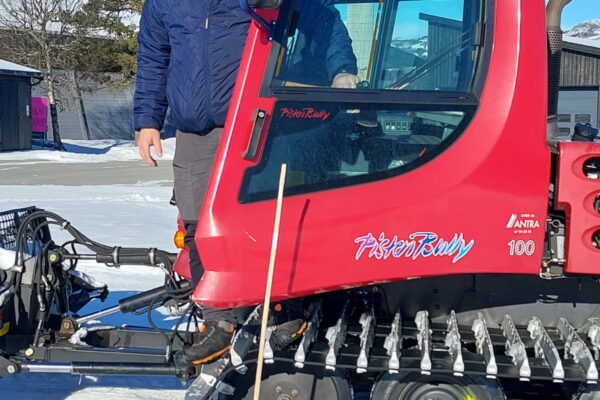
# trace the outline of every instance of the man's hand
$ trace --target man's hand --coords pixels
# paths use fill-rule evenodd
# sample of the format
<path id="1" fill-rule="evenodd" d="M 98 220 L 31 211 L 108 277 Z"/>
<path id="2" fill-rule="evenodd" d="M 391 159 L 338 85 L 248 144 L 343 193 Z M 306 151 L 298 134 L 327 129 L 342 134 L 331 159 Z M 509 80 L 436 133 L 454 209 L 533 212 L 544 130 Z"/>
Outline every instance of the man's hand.
<path id="1" fill-rule="evenodd" d="M 334 78 L 332 86 L 334 88 L 344 88 L 355 89 L 360 81 L 360 78 L 356 75 L 348 73 L 338 73 Z"/>
<path id="2" fill-rule="evenodd" d="M 149 128 L 144 128 L 140 130 L 138 141 L 138 147 L 139 153 L 141 157 L 144 162 L 151 166 L 157 166 L 157 163 L 151 154 L 151 147 L 154 147 L 156 155 L 160 158 L 163 154 L 162 151 L 162 147 L 160 137 L 160 133 L 157 129 Z"/>

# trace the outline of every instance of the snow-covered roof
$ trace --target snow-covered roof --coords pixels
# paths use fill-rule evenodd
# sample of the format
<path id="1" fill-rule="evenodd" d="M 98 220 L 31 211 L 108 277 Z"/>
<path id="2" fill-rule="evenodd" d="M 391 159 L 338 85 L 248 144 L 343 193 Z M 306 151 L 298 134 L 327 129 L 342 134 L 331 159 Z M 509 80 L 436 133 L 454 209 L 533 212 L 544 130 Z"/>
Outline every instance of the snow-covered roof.
<path id="1" fill-rule="evenodd" d="M 4 60 L 0 59 L 0 75 L 9 75 L 24 76 L 37 77 L 41 77 L 42 75 L 40 71 L 17 64 Z"/>
<path id="2" fill-rule="evenodd" d="M 582 45 L 590 47 L 600 48 L 600 37 L 588 38 L 579 38 L 566 35 L 563 36 L 563 41 L 570 43 Z"/>
<path id="3" fill-rule="evenodd" d="M 565 35 L 563 38 L 563 48 L 567 50 L 579 52 L 595 57 L 600 57 L 600 39 L 578 38 L 572 37 Z"/>

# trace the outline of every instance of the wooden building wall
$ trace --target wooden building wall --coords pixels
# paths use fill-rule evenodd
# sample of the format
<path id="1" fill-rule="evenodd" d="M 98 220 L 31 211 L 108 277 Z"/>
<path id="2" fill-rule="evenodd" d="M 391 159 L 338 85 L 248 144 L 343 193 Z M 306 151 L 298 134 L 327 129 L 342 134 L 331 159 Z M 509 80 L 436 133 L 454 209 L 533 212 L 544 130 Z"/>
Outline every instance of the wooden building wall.
<path id="1" fill-rule="evenodd" d="M 430 61 L 442 56 L 447 52 L 449 47 L 456 46 L 460 47 L 463 27 L 462 21 L 455 20 L 422 13 L 418 15 L 420 19 L 428 22 L 428 35 L 427 39 L 428 47 L 428 60 Z M 427 82 L 419 82 L 419 79 L 411 86 L 415 89 L 421 87 L 430 90 L 433 88 L 451 88 L 456 87 L 456 59 L 452 57 L 445 57 L 448 59 L 435 64 L 435 68 L 424 76 Z"/>
<path id="2" fill-rule="evenodd" d="M 561 79 L 561 86 L 574 87 L 600 87 L 600 48 L 594 48 L 565 42 L 562 58 Z"/>
<path id="3" fill-rule="evenodd" d="M 94 140 L 101 139 L 120 139 L 129 140 L 134 138 L 133 123 L 133 94 L 131 89 L 116 91 L 109 88 L 102 88 L 89 92 L 82 92 L 82 99 L 89 129 L 90 139 Z M 58 115 L 61 138 L 78 140 L 85 139 L 83 123 L 83 111 L 72 90 L 63 90 L 63 107 L 59 108 Z M 33 88 L 33 96 L 42 98 L 46 95 L 41 85 Z M 47 137 L 52 139 L 52 127 L 49 120 Z"/>
<path id="4" fill-rule="evenodd" d="M 559 100 L 559 127 L 561 127 L 561 116 L 565 119 L 561 130 L 567 132 L 578 122 L 589 122 L 593 125 L 600 126 L 600 48 L 573 43 L 563 42 L 563 50 L 561 68 L 560 90 L 561 96 L 568 104 L 563 104 L 561 112 L 561 104 Z M 577 120 L 578 111 L 582 117 L 592 115 L 589 121 Z M 571 113 L 571 119 L 566 121 L 569 115 Z"/>

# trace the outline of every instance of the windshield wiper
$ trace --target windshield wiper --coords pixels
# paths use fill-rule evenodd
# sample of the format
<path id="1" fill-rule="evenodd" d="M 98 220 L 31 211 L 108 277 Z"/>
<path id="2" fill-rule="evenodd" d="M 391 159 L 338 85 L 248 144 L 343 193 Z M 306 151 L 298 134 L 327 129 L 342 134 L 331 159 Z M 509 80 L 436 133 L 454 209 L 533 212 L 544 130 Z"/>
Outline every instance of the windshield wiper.
<path id="1" fill-rule="evenodd" d="M 458 39 L 458 40 L 462 39 L 462 41 L 449 48 L 433 59 L 429 61 L 405 75 L 391 84 L 387 89 L 402 90 L 431 71 L 435 67 L 443 62 L 448 60 L 450 54 L 451 55 L 457 54 L 463 51 L 470 45 L 470 30 L 463 33 Z"/>

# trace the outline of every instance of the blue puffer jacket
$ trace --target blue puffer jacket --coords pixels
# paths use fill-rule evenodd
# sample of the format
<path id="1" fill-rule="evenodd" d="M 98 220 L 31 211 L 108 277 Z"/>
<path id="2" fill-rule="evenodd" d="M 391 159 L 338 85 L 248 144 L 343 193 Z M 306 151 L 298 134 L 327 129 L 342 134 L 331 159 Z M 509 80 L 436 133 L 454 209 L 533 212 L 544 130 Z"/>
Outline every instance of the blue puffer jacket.
<path id="1" fill-rule="evenodd" d="M 167 107 L 171 108 L 171 120 L 179 131 L 203 134 L 224 124 L 249 25 L 249 18 L 240 7 L 239 0 L 146 0 L 140 25 L 138 59 L 138 66 L 134 104 L 134 129 L 149 128 L 162 129 Z M 329 85 L 334 75 L 339 72 L 356 73 L 356 58 L 353 53 L 348 33 L 336 10 L 331 5 L 330 0 L 298 0 L 297 10 L 301 16 L 298 27 L 305 37 L 306 48 L 302 51 L 304 62 L 296 65 L 309 66 L 315 75 L 317 68 L 325 69 L 321 81 L 310 83 Z M 286 75 L 288 79 L 295 78 L 290 70 Z M 294 64 L 296 60 L 290 59 L 287 64 Z"/>
<path id="2" fill-rule="evenodd" d="M 134 108 L 134 129 L 149 128 L 162 129 L 167 107 L 171 106 L 171 119 L 176 128 L 185 132 L 204 133 L 224 124 L 249 25 L 249 18 L 240 7 L 239 0 L 147 0 L 143 11 L 138 38 L 139 47 Z"/>

